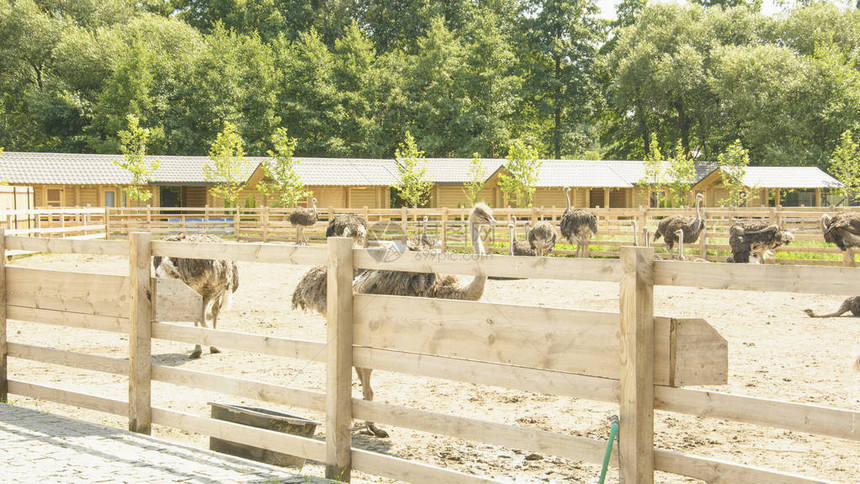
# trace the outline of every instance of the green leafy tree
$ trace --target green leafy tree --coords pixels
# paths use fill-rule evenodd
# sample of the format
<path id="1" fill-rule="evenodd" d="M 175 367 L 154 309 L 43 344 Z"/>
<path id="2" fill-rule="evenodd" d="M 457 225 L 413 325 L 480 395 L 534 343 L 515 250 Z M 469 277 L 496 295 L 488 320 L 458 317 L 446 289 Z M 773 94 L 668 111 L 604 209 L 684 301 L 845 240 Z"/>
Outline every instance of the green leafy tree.
<path id="1" fill-rule="evenodd" d="M 830 161 L 830 171 L 845 187 L 836 192 L 850 200 L 860 196 L 860 146 L 854 141 L 851 130 L 847 130 L 841 134 L 839 143 L 832 153 Z"/>
<path id="2" fill-rule="evenodd" d="M 415 140 L 408 130 L 405 135 L 405 140 L 395 152 L 396 165 L 400 176 L 400 182 L 396 187 L 399 197 L 407 206 L 416 207 L 422 204 L 426 199 L 433 185 L 432 181 L 427 179 L 426 157 L 424 159 L 424 152 L 418 149 Z"/>
<path id="3" fill-rule="evenodd" d="M 483 162 L 478 153 L 474 153 L 473 158 L 469 165 L 468 174 L 470 181 L 464 184 L 464 192 L 471 205 L 474 205 L 478 203 L 480 194 L 485 184 L 488 174 Z"/>
<path id="4" fill-rule="evenodd" d="M 298 201 L 310 195 L 295 168 L 299 160 L 292 158 L 298 140 L 288 137 L 286 128 L 277 128 L 271 138 L 275 149 L 267 151 L 272 160 L 264 161 L 262 165 L 265 175 L 264 180 L 257 185 L 257 189 L 269 199 L 274 201 L 274 206 L 281 207 L 294 207 Z"/>
<path id="5" fill-rule="evenodd" d="M 517 139 L 510 147 L 505 166 L 506 173 L 499 174 L 499 186 L 505 197 L 506 203 L 515 201 L 526 207 L 532 207 L 532 199 L 542 164 L 537 149 Z"/>
<path id="6" fill-rule="evenodd" d="M 217 136 L 216 140 L 212 143 L 209 153 L 210 163 L 204 164 L 204 176 L 207 181 L 216 184 L 208 190 L 212 196 L 223 199 L 226 207 L 234 206 L 241 191 L 245 188 L 246 162 L 244 156 L 243 141 L 235 126 L 229 122 L 224 122 L 224 128 Z"/>
<path id="7" fill-rule="evenodd" d="M 747 167 L 750 162 L 748 150 L 745 149 L 738 138 L 722 153 L 718 157 L 718 163 L 720 167 L 722 175 L 722 183 L 729 193 L 729 198 L 725 200 L 720 200 L 721 205 L 740 206 L 746 206 L 749 189 L 743 182 Z"/>
<path id="8" fill-rule="evenodd" d="M 648 191 L 656 197 L 652 202 L 658 207 L 665 204 L 663 197 L 666 177 L 664 173 L 665 169 L 664 158 L 660 150 L 659 142 L 655 133 L 651 133 L 648 153 L 644 158 L 644 170 L 643 177 L 638 182 L 645 186 Z"/>
<path id="9" fill-rule="evenodd" d="M 150 129 L 141 127 L 136 116 L 129 114 L 127 118 L 128 128 L 119 132 L 120 148 L 123 154 L 123 160 L 115 160 L 114 164 L 126 170 L 131 174 L 132 180 L 130 186 L 123 188 L 129 200 L 139 202 L 147 202 L 152 196 L 152 192 L 145 186 L 151 181 L 151 177 L 160 165 L 160 160 L 156 159 L 149 163 L 145 159 L 147 148 L 147 142 L 151 135 Z"/>
<path id="10" fill-rule="evenodd" d="M 696 175 L 694 159 L 684 148 L 682 140 L 678 140 L 673 157 L 669 159 L 669 164 L 667 168 L 667 176 L 671 199 L 673 206 L 681 206 L 685 204 L 689 198 L 690 190 L 695 181 Z"/>

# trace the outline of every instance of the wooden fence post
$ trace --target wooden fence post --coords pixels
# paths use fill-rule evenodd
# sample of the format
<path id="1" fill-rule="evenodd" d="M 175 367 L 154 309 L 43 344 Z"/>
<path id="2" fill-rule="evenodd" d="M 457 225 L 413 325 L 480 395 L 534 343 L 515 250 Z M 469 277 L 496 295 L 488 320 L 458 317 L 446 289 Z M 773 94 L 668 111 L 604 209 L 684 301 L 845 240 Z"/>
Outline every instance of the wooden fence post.
<path id="1" fill-rule="evenodd" d="M 234 226 L 234 230 L 236 242 L 240 242 L 240 220 L 241 216 L 239 207 L 237 206 L 235 209 L 234 221 L 233 222 Z"/>
<path id="2" fill-rule="evenodd" d="M 620 284 L 620 302 L 621 324 L 620 352 L 621 366 L 619 403 L 620 411 L 619 450 L 622 481 L 629 484 L 653 483 L 654 463 L 653 435 L 654 401 L 654 315 L 653 300 L 654 280 L 653 276 L 654 248 L 622 247 L 620 251 L 623 271 Z"/>
<path id="3" fill-rule="evenodd" d="M 147 204 L 146 209 L 146 216 L 147 224 L 146 228 L 147 232 L 152 232 L 152 208 L 150 204 Z"/>
<path id="4" fill-rule="evenodd" d="M 341 237 L 332 237 L 327 240 L 328 250 L 327 305 L 327 356 L 326 379 L 326 478 L 349 482 L 351 469 L 352 373 L 352 351 L 353 295 L 352 291 L 353 269 L 353 243 L 351 238 Z"/>
<path id="5" fill-rule="evenodd" d="M 448 208 L 443 206 L 441 217 L 441 248 L 442 252 L 447 252 L 447 234 L 448 212 Z"/>
<path id="6" fill-rule="evenodd" d="M 130 292 L 129 347 L 129 431 L 151 434 L 151 338 L 152 300 L 155 296 L 150 279 L 151 234 L 136 232 L 129 235 L 129 288 Z"/>
<path id="7" fill-rule="evenodd" d="M 207 203 L 204 207 L 203 233 L 208 235 L 209 231 L 210 215 L 209 210 L 209 206 Z"/>
<path id="8" fill-rule="evenodd" d="M 261 216 L 262 234 L 262 242 L 268 242 L 269 224 L 269 206 L 263 206 L 263 212 Z"/>
<path id="9" fill-rule="evenodd" d="M 104 210 L 104 222 L 105 238 L 106 240 L 110 240 L 110 236 L 111 234 L 110 230 L 109 217 L 109 212 L 107 207 L 105 207 Z"/>
<path id="10" fill-rule="evenodd" d="M 5 245 L 5 230 L 0 227 L 0 402 L 8 402 L 7 357 L 7 321 L 6 298 L 6 275 L 5 270 L 6 266 Z"/>

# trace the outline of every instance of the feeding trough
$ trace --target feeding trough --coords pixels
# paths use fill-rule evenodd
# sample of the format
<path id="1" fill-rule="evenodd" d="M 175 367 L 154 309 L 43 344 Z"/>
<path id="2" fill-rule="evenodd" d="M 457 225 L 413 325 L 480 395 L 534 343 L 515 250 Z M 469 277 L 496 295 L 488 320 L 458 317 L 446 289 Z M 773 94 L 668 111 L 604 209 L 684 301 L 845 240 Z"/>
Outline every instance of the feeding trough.
<path id="1" fill-rule="evenodd" d="M 212 418 L 239 424 L 308 438 L 312 437 L 319 422 L 300 417 L 261 408 L 210 402 Z M 279 466 L 302 467 L 305 462 L 304 458 L 247 445 L 210 437 L 210 449 L 219 452 L 256 461 Z"/>

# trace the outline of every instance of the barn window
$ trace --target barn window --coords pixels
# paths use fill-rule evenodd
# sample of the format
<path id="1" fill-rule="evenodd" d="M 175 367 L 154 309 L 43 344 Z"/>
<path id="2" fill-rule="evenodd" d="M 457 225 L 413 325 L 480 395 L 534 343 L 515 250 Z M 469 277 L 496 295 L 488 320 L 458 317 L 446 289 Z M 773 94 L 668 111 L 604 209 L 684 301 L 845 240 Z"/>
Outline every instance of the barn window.
<path id="1" fill-rule="evenodd" d="M 60 188 L 48 188 L 46 191 L 46 205 L 53 207 L 60 207 L 62 204 L 62 194 L 63 190 Z"/>
<path id="2" fill-rule="evenodd" d="M 104 207 L 116 207 L 116 192 L 112 190 L 104 192 Z"/>

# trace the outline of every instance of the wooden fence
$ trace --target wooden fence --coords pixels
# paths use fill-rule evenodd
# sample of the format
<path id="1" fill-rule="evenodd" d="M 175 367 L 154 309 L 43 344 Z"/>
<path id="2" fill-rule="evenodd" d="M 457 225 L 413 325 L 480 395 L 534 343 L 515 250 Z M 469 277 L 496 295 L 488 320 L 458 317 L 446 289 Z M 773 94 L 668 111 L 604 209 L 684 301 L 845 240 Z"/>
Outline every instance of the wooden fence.
<path id="1" fill-rule="evenodd" d="M 859 441 L 860 412 L 692 389 L 681 386 L 725 383 L 727 376 L 726 342 L 702 319 L 654 318 L 655 285 L 853 295 L 860 294 L 860 281 L 854 268 L 764 266 L 655 261 L 652 248 L 622 247 L 620 260 L 552 259 L 497 256 L 459 258 L 445 253 L 382 262 L 368 249 L 354 249 L 349 239 L 331 238 L 323 248 L 251 243 L 202 244 L 155 241 L 147 233 L 133 233 L 128 241 L 66 240 L 0 235 L 0 319 L 0 398 L 6 401 L 8 393 L 69 404 L 128 417 L 131 430 L 147 433 L 153 423 L 325 462 L 328 476 L 348 481 L 351 469 L 409 482 L 487 482 L 491 480 L 351 447 L 350 421 L 357 419 L 596 463 L 602 462 L 605 441 L 354 399 L 350 389 L 352 366 L 617 403 L 620 409 L 620 469 L 624 482 L 652 482 L 655 470 L 711 481 L 762 483 L 813 483 L 818 479 L 654 448 L 654 409 L 719 418 Z M 150 279 L 152 256 L 192 257 L 278 264 L 328 265 L 327 342 L 315 342 L 192 327 L 156 321 L 159 285 Z M 528 278 L 614 282 L 620 284 L 620 311 L 613 313 L 474 302 L 352 294 L 352 277 L 355 268 Z M 150 347 L 152 338 L 326 362 L 327 382 L 325 393 L 152 364 Z M 257 429 L 160 407 L 151 399 L 152 380 L 325 412 L 326 442 Z M 24 345 L 7 340 L 6 319 L 129 334 L 129 360 Z M 6 356 L 128 376 L 130 397 L 125 401 L 7 378 Z M 129 257 L 129 276 L 86 274 L 5 266 L 5 250 L 102 254 Z M 521 349 L 530 346 L 538 334 L 545 350 L 530 355 Z"/>
<path id="2" fill-rule="evenodd" d="M 111 208 L 106 210 L 106 232 L 112 237 L 125 237 L 133 231 L 145 231 L 157 234 L 200 231 L 214 233 L 231 240 L 268 242 L 273 241 L 296 242 L 296 230 L 286 221 L 292 209 L 261 208 L 251 209 L 191 208 L 173 209 L 144 207 L 140 208 Z M 730 253 L 728 239 L 730 225 L 739 220 L 761 220 L 778 224 L 794 233 L 796 242 L 777 250 L 775 262 L 779 264 L 838 266 L 855 266 L 853 253 L 843 253 L 837 247 L 824 243 L 820 228 L 820 215 L 859 208 L 802 208 L 706 208 L 706 229 L 697 243 L 684 248 L 689 256 L 722 263 Z M 439 240 L 442 251 L 468 250 L 468 209 L 367 209 L 319 208 L 319 221 L 314 227 L 303 229 L 311 244 L 324 244 L 326 223 L 336 214 L 357 213 L 367 220 L 372 240 L 401 240 L 408 234 L 420 233 L 423 217 L 428 216 L 428 233 Z M 588 256 L 598 258 L 618 258 L 620 246 L 644 244 L 642 229 L 647 227 L 652 237 L 660 219 L 676 213 L 692 215 L 693 209 L 653 209 L 641 207 L 633 209 L 592 209 L 599 216 L 599 232 L 590 244 Z M 490 252 L 507 253 L 508 240 L 507 221 L 512 215 L 519 219 L 519 238 L 525 237 L 522 227 L 527 221 L 533 224 L 539 220 L 547 220 L 558 226 L 563 210 L 559 208 L 535 208 L 531 209 L 494 209 L 494 215 L 502 222 L 490 233 L 487 246 Z M 571 255 L 576 252 L 560 238 L 554 255 Z M 662 242 L 654 242 L 656 254 L 666 254 Z M 634 235 L 633 220 L 637 224 Z"/>

